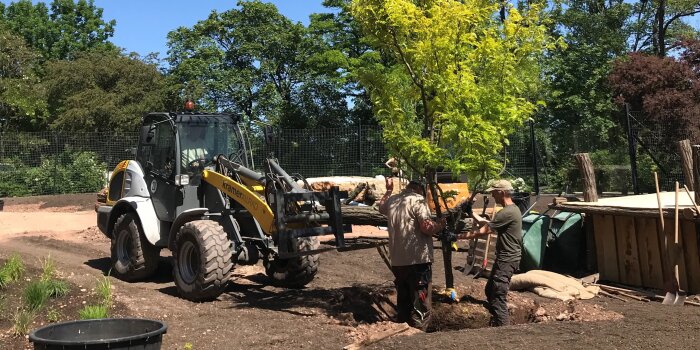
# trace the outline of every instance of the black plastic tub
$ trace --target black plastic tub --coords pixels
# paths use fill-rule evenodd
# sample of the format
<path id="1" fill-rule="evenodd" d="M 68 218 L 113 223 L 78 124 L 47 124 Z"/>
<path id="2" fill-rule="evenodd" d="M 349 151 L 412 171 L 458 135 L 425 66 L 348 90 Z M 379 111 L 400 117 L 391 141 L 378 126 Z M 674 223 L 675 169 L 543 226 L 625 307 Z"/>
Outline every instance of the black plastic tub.
<path id="1" fill-rule="evenodd" d="M 83 320 L 51 324 L 32 331 L 29 336 L 29 340 L 33 343 L 35 350 L 70 350 L 74 349 L 93 350 L 103 349 L 118 350 L 134 349 L 145 350 L 152 350 L 161 349 L 162 335 L 167 331 L 167 325 L 160 321 L 145 319 L 119 318 Z"/>

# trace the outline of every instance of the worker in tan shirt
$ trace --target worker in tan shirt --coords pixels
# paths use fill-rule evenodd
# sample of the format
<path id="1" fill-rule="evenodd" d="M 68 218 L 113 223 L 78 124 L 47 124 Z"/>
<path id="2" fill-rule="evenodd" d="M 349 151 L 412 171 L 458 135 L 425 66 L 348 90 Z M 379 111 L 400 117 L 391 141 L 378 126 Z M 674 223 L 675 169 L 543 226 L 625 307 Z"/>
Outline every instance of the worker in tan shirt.
<path id="1" fill-rule="evenodd" d="M 387 217 L 388 222 L 389 242 L 388 246 L 390 255 L 392 271 L 395 277 L 395 284 L 397 292 L 397 322 L 406 322 L 410 325 L 425 330 L 430 318 L 431 302 L 432 298 L 431 291 L 433 252 L 433 236 L 442 231 L 446 224 L 445 218 L 434 222 L 431 218 L 430 212 L 424 196 L 424 186 L 418 182 L 412 180 L 402 192 L 396 195 L 392 195 L 394 183 L 392 178 L 386 178 L 387 191 L 379 203 L 379 211 Z"/>

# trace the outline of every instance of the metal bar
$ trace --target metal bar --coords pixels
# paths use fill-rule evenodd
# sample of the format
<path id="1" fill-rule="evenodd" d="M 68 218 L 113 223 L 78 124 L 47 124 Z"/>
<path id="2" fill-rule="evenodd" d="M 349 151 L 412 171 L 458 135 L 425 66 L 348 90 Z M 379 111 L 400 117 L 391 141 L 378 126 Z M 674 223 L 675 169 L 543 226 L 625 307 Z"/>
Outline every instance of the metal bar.
<path id="1" fill-rule="evenodd" d="M 637 167 L 637 160 L 635 138 L 633 134 L 630 117 L 629 105 L 627 103 L 625 106 L 627 130 L 628 142 L 628 150 L 631 168 L 631 179 L 634 193 L 639 194 L 638 178 Z"/>
<path id="2" fill-rule="evenodd" d="M 328 213 L 312 214 L 314 213 L 308 213 L 306 214 L 299 214 L 287 216 L 282 219 L 287 223 L 298 222 L 313 222 L 324 221 L 329 220 L 330 216 Z"/>
<path id="3" fill-rule="evenodd" d="M 530 127 L 531 144 L 532 150 L 533 175 L 533 177 L 535 194 L 539 195 L 540 191 L 540 186 L 538 173 L 537 150 L 537 144 L 535 136 L 534 127 L 534 120 L 531 120 Z"/>
<path id="4" fill-rule="evenodd" d="M 321 227 L 315 227 L 300 229 L 290 229 L 283 232 L 280 236 L 280 242 L 285 238 L 297 238 L 317 236 L 332 233 L 332 228 L 328 226 L 323 226 Z"/>
<path id="5" fill-rule="evenodd" d="M 293 189 L 299 190 L 303 190 L 291 177 L 291 176 L 278 165 L 277 162 L 272 159 L 267 158 L 267 160 L 270 167 L 273 171 L 283 179 L 285 183 L 291 187 Z"/>

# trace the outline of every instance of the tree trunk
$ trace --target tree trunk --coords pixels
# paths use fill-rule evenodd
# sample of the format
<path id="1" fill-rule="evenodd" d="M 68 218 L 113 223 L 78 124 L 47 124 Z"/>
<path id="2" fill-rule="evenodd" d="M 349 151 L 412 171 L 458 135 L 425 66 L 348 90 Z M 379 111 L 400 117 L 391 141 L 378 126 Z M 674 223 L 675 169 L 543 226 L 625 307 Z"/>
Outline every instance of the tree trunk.
<path id="1" fill-rule="evenodd" d="M 678 142 L 679 153 L 681 157 L 682 168 L 684 179 L 684 183 L 690 191 L 694 190 L 693 159 L 691 146 L 690 141 L 686 139 Z"/>
<path id="2" fill-rule="evenodd" d="M 369 206 L 347 206 L 343 205 L 341 209 L 344 224 L 358 225 L 387 226 L 387 218 L 379 212 L 377 208 Z"/>
<path id="3" fill-rule="evenodd" d="M 578 164 L 582 176 L 583 184 L 583 189 L 584 201 L 589 202 L 597 202 L 598 200 L 596 186 L 594 169 L 590 158 L 588 153 L 580 153 L 575 155 L 576 160 Z"/>

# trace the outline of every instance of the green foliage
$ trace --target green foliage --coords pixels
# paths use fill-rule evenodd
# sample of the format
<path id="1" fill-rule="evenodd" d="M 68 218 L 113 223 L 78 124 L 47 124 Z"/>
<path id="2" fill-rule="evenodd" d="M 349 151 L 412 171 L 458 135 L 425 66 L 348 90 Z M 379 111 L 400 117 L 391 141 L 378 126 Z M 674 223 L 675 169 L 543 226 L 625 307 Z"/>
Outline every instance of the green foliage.
<path id="1" fill-rule="evenodd" d="M 55 264 L 50 255 L 40 260 L 42 261 L 41 262 L 42 269 L 41 280 L 45 281 L 51 279 L 55 276 L 56 272 L 56 269 Z"/>
<path id="2" fill-rule="evenodd" d="M 108 311 L 108 307 L 104 305 L 87 305 L 80 310 L 79 311 L 79 316 L 81 320 L 92 319 L 100 319 L 109 317 Z"/>
<path id="3" fill-rule="evenodd" d="M 608 79 L 614 59 L 624 54 L 627 49 L 627 34 L 625 27 L 631 11 L 631 5 L 620 0 L 601 2 L 586 0 L 566 0 L 553 10 L 553 17 L 557 24 L 554 30 L 554 35 L 561 35 L 566 44 L 566 48 L 549 52 L 549 57 L 543 62 L 547 86 L 544 97 L 547 103 L 547 112 L 542 115 L 542 124 L 547 130 L 547 137 L 540 139 L 551 139 L 556 147 L 551 148 L 556 160 L 566 159 L 573 153 L 609 148 L 613 145 L 621 145 L 619 137 L 622 133 L 616 118 L 617 107 L 612 102 L 612 91 Z"/>
<path id="4" fill-rule="evenodd" d="M 37 55 L 28 48 L 22 38 L 12 34 L 0 21 L 0 118 L 6 119 L 6 128 L 30 131 L 45 127 L 46 107 L 43 90 L 39 83 L 39 79 L 36 73 L 38 66 Z M 0 124 L 0 130 L 4 126 Z"/>
<path id="5" fill-rule="evenodd" d="M 27 309 L 21 308 L 16 311 L 13 315 L 13 325 L 12 329 L 13 335 L 18 336 L 23 336 L 27 335 L 30 329 L 32 322 L 34 321 L 35 315 L 33 311 Z"/>
<path id="6" fill-rule="evenodd" d="M 507 16 L 503 23 L 498 19 L 499 3 L 491 2 L 442 0 L 418 3 L 407 0 L 354 0 L 351 12 L 376 51 L 367 52 L 363 57 L 364 63 L 355 72 L 370 92 L 376 116 L 383 127 L 386 144 L 393 153 L 401 157 L 415 170 L 424 175 L 431 169 L 442 167 L 455 173 L 466 173 L 473 179 L 486 176 L 493 177 L 499 165 L 493 158 L 501 150 L 504 139 L 534 113 L 537 102 L 530 99 L 537 91 L 540 84 L 539 60 L 545 49 L 556 47 L 543 24 L 539 4 L 520 11 L 505 3 Z M 389 58 L 384 60 L 380 53 Z"/>
<path id="7" fill-rule="evenodd" d="M 82 53 L 76 60 L 51 62 L 47 65 L 44 83 L 46 87 L 49 113 L 55 118 L 51 125 L 54 129 L 70 131 L 122 131 L 131 132 L 136 130 L 142 116 L 147 112 L 167 110 L 172 105 L 167 105 L 168 86 L 155 65 L 145 63 L 137 58 L 132 58 L 109 52 Z"/>
<path id="8" fill-rule="evenodd" d="M 98 160 L 97 155 L 92 152 L 75 152 L 67 150 L 56 156 L 49 158 L 43 158 L 38 166 L 30 167 L 18 162 L 10 162 L 8 171 L 0 172 L 0 192 L 8 196 L 16 196 L 37 195 L 51 193 L 75 193 L 94 192 L 100 190 L 104 185 L 104 172 L 106 165 Z"/>
<path id="9" fill-rule="evenodd" d="M 96 291 L 101 300 L 101 304 L 110 307 L 112 304 L 112 284 L 110 279 L 108 275 L 97 279 Z"/>
<path id="10" fill-rule="evenodd" d="M 38 280 L 40 281 L 33 281 L 25 288 L 24 293 L 24 303 L 30 310 L 35 311 L 41 308 L 46 302 L 50 296 L 50 292 L 49 285 L 44 281 Z"/>
<path id="11" fill-rule="evenodd" d="M 46 318 L 49 323 L 53 323 L 57 322 L 61 320 L 61 313 L 57 310 L 53 308 L 50 308 L 46 313 Z"/>
<path id="12" fill-rule="evenodd" d="M 102 17 L 103 10 L 95 6 L 93 0 L 55 0 L 51 2 L 49 8 L 43 1 L 35 4 L 28 0 L 19 0 L 7 6 L 2 17 L 5 23 L 16 33 L 24 38 L 31 47 L 39 52 L 44 59 L 60 60 L 73 58 L 80 52 L 91 50 L 114 50 L 115 46 L 108 41 L 113 35 L 116 22 L 113 20 L 105 22 Z"/>
<path id="13" fill-rule="evenodd" d="M 339 126 L 346 120 L 348 110 L 344 95 L 337 90 L 337 82 L 327 78 L 328 67 L 323 68 L 322 57 L 329 58 L 324 53 L 324 42 L 310 35 L 302 24 L 294 23 L 279 13 L 275 5 L 256 1 L 239 1 L 238 8 L 219 13 L 214 10 L 208 17 L 189 28 L 181 27 L 168 34 L 170 74 L 180 89 L 181 96 L 196 99 L 201 110 L 219 110 L 240 112 L 251 121 L 262 121 L 290 128 L 303 128 L 317 126 Z M 338 68 L 336 64 L 330 71 Z"/>
<path id="14" fill-rule="evenodd" d="M 67 282 L 62 280 L 54 279 L 50 279 L 42 282 L 45 283 L 50 297 L 55 298 L 62 297 L 66 295 L 70 292 L 70 288 Z"/>
<path id="15" fill-rule="evenodd" d="M 10 256 L 10 257 L 0 269 L 0 278 L 4 279 L 6 283 L 17 281 L 24 275 L 26 269 L 19 255 L 15 253 Z"/>

